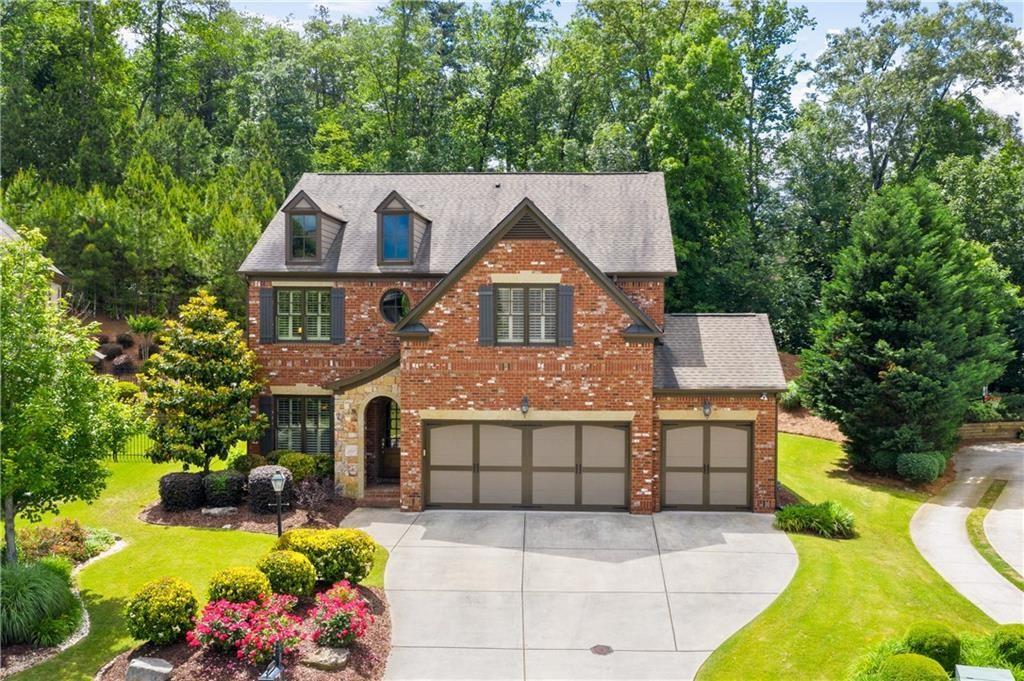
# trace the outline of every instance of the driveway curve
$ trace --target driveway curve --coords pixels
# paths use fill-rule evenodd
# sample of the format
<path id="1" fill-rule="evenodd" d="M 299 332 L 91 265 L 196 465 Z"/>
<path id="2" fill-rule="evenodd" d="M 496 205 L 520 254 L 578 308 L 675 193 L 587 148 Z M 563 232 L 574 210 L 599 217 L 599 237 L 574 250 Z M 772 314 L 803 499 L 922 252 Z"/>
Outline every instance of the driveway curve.
<path id="1" fill-rule="evenodd" d="M 345 526 L 363 527 L 391 552 L 384 580 L 393 619 L 392 650 L 386 677 L 393 680 L 691 679 L 711 652 L 772 602 L 788 584 L 797 567 L 797 554 L 787 535 L 772 528 L 772 515 L 669 512 L 646 517 L 625 514 L 500 511 L 430 511 L 414 515 L 379 509 L 358 509 L 345 519 Z"/>
<path id="2" fill-rule="evenodd" d="M 1005 560 L 1019 570 L 1022 563 L 1022 543 L 1021 529 L 1024 516 L 1024 443 L 998 443 L 964 447 L 957 455 L 958 476 L 943 491 L 921 506 L 912 518 L 910 528 L 912 538 L 919 551 L 950 584 L 998 623 L 1015 623 L 1024 621 L 1024 593 L 1004 578 L 976 551 L 968 538 L 965 521 L 993 480 L 1001 479 L 1009 481 L 986 520 L 985 530 L 990 542 Z"/>

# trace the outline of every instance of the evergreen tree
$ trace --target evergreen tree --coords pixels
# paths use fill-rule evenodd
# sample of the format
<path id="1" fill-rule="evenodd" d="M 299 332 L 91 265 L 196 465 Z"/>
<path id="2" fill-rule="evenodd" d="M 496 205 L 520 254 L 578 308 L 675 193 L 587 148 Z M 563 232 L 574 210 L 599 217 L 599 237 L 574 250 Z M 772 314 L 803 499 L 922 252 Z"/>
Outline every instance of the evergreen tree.
<path id="1" fill-rule="evenodd" d="M 1011 356 L 1004 323 L 1020 301 L 986 248 L 964 238 L 962 225 L 946 210 L 936 189 L 922 180 L 908 187 L 891 187 L 872 197 L 853 223 L 853 243 L 838 256 L 835 279 L 824 288 L 822 318 L 815 331 L 814 345 L 802 356 L 802 385 L 817 412 L 836 422 L 847 439 L 846 451 L 853 466 L 888 473 L 895 473 L 900 455 L 951 451 L 969 399 L 979 395 L 983 387 L 999 376 Z"/>

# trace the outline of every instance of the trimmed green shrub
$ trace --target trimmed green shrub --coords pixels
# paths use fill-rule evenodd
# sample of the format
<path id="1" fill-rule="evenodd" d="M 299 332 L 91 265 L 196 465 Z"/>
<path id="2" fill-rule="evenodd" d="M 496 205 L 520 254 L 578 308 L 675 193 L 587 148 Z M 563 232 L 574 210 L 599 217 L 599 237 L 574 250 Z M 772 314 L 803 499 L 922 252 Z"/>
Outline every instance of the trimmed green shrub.
<path id="1" fill-rule="evenodd" d="M 836 501 L 826 501 L 819 504 L 800 503 L 787 506 L 776 511 L 775 526 L 783 531 L 792 532 L 812 533 L 828 538 L 849 538 L 855 536 L 855 523 L 853 514 Z"/>
<path id="2" fill-rule="evenodd" d="M 317 454 L 312 456 L 316 465 L 315 477 L 318 479 L 324 479 L 333 480 L 334 476 L 334 463 L 333 456 L 329 454 Z"/>
<path id="3" fill-rule="evenodd" d="M 35 642 L 38 623 L 48 618 L 57 618 L 70 612 L 78 604 L 66 579 L 58 572 L 49 567 L 37 563 L 5 565 L 0 572 L 0 645 Z"/>
<path id="4" fill-rule="evenodd" d="M 296 529 L 285 532 L 279 539 L 275 548 L 295 551 L 306 556 L 314 566 L 319 580 L 333 583 L 345 579 L 354 584 L 362 581 L 372 568 L 374 555 L 376 546 L 372 538 L 363 530 L 342 528 L 321 530 L 313 529 Z"/>
<path id="5" fill-rule="evenodd" d="M 289 452 L 282 455 L 278 460 L 278 465 L 290 470 L 295 481 L 300 481 L 314 477 L 316 470 L 316 463 L 312 456 L 303 453 L 293 452 Z"/>
<path id="6" fill-rule="evenodd" d="M 885 681 L 949 681 L 949 676 L 938 662 L 920 654 L 910 653 L 894 655 L 883 662 L 879 670 L 879 677 Z"/>
<path id="7" fill-rule="evenodd" d="M 940 452 L 908 452 L 899 454 L 896 461 L 897 473 L 906 480 L 917 483 L 928 483 L 934 481 L 945 471 L 946 463 L 946 457 Z"/>
<path id="8" fill-rule="evenodd" d="M 73 562 L 65 556 L 54 555 L 43 557 L 37 561 L 40 566 L 51 571 L 60 576 L 63 581 L 70 587 L 72 583 Z"/>
<path id="9" fill-rule="evenodd" d="M 897 453 L 888 451 L 873 452 L 870 456 L 870 466 L 873 470 L 887 472 L 895 471 L 897 458 Z"/>
<path id="10" fill-rule="evenodd" d="M 1009 624 L 998 626 L 992 636 L 992 640 L 999 654 L 1009 663 L 1016 665 L 1024 666 L 1024 624 Z"/>
<path id="11" fill-rule="evenodd" d="M 304 596 L 311 593 L 316 583 L 316 571 L 313 565 L 305 555 L 292 550 L 276 550 L 270 552 L 258 562 L 257 566 L 266 576 L 274 593 L 298 596 Z"/>
<path id="12" fill-rule="evenodd" d="M 913 652 L 931 658 L 937 662 L 948 672 L 952 672 L 960 656 L 961 644 L 960 639 L 952 629 L 942 623 L 918 623 L 910 628 L 905 638 L 906 645 Z"/>
<path id="13" fill-rule="evenodd" d="M 159 481 L 159 491 L 162 508 L 167 511 L 176 511 L 196 509 L 202 507 L 204 502 L 204 493 L 203 474 L 199 472 L 173 472 L 162 476 Z"/>
<path id="14" fill-rule="evenodd" d="M 1010 420 L 1024 420 L 1024 394 L 1018 393 L 1004 395 L 999 402 L 999 409 L 1005 419 Z"/>
<path id="15" fill-rule="evenodd" d="M 980 400 L 969 403 L 965 413 L 965 421 L 974 423 L 995 422 L 1003 420 L 1003 414 L 999 403 L 994 400 Z"/>
<path id="16" fill-rule="evenodd" d="M 208 473 L 203 480 L 206 505 L 214 507 L 238 506 L 242 501 L 246 480 L 246 476 L 235 470 L 225 470 Z"/>
<path id="17" fill-rule="evenodd" d="M 71 608 L 63 614 L 53 617 L 45 617 L 36 624 L 33 639 L 33 643 L 38 646 L 49 647 L 59 645 L 69 638 L 77 629 L 82 619 L 82 606 L 79 600 L 75 597 Z"/>
<path id="18" fill-rule="evenodd" d="M 242 454 L 234 457 L 229 457 L 227 464 L 229 468 L 237 471 L 242 474 L 247 476 L 253 468 L 261 466 L 267 465 L 267 460 L 262 456 L 258 454 Z"/>
<path id="19" fill-rule="evenodd" d="M 789 381 L 787 390 L 778 396 L 778 403 L 781 408 L 787 411 L 794 411 L 802 408 L 802 395 L 796 381 Z"/>
<path id="20" fill-rule="evenodd" d="M 160 645 L 167 645 L 183 638 L 191 628 L 198 608 L 198 602 L 191 588 L 184 580 L 174 577 L 166 577 L 146 583 L 127 603 L 124 612 L 128 631 L 134 638 Z"/>
<path id="21" fill-rule="evenodd" d="M 227 568 L 219 571 L 212 576 L 209 585 L 208 594 L 210 602 L 224 600 L 235 603 L 243 603 L 249 601 L 258 601 L 261 597 L 269 595 L 272 591 L 270 582 L 265 574 L 256 568 L 244 566 Z"/>
<path id="22" fill-rule="evenodd" d="M 115 381 L 113 384 L 114 395 L 119 401 L 126 402 L 134 401 L 140 393 L 140 388 L 134 383 L 127 381 Z"/>
<path id="23" fill-rule="evenodd" d="M 281 498 L 282 504 L 291 504 L 294 500 L 293 478 L 290 470 L 282 466 L 272 465 L 256 467 L 250 471 L 248 479 L 249 503 L 252 510 L 256 513 L 268 514 L 276 512 L 277 495 L 273 489 L 271 480 L 273 475 L 280 470 L 286 478 Z"/>

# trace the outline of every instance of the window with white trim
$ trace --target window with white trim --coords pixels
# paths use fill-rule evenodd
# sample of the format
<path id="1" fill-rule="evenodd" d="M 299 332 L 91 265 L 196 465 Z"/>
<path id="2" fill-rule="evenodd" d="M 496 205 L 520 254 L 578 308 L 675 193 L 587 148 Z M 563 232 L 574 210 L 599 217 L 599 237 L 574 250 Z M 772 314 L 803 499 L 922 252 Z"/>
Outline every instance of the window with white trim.
<path id="1" fill-rule="evenodd" d="M 278 341 L 329 341 L 331 337 L 331 310 L 330 289 L 307 289 L 280 287 L 276 289 L 276 332 Z"/>
<path id="2" fill-rule="evenodd" d="M 497 286 L 495 290 L 496 339 L 499 344 L 554 344 L 557 340 L 557 288 L 552 286 Z"/>
<path id="3" fill-rule="evenodd" d="M 309 454 L 329 454 L 333 452 L 332 439 L 330 397 L 290 397 L 282 396 L 276 398 L 275 410 L 276 420 L 275 449 L 302 452 Z"/>

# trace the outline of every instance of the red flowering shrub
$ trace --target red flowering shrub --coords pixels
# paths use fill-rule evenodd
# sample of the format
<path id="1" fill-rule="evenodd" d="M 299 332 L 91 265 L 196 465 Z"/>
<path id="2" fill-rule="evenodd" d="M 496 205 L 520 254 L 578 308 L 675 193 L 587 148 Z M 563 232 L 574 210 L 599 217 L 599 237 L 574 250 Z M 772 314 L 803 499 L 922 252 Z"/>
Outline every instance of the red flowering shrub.
<path id="1" fill-rule="evenodd" d="M 224 600 L 210 602 L 204 609 L 193 630 L 187 634 L 188 644 L 195 647 L 207 645 L 223 651 L 235 650 L 238 659 L 257 664 L 266 662 L 273 656 L 275 644 L 280 641 L 286 654 L 294 651 L 302 638 L 299 629 L 301 619 L 288 613 L 294 606 L 297 599 L 287 595 L 274 595 L 257 601 L 234 603 Z"/>
<path id="2" fill-rule="evenodd" d="M 311 615 L 313 626 L 312 640 L 322 646 L 335 647 L 347 646 L 365 634 L 368 627 L 374 619 L 367 603 L 351 586 L 347 581 L 341 581 L 325 592 L 317 595 L 315 607 Z"/>

